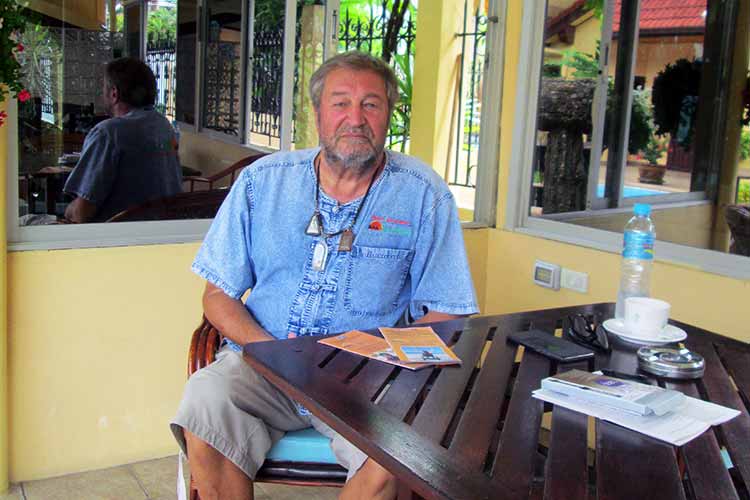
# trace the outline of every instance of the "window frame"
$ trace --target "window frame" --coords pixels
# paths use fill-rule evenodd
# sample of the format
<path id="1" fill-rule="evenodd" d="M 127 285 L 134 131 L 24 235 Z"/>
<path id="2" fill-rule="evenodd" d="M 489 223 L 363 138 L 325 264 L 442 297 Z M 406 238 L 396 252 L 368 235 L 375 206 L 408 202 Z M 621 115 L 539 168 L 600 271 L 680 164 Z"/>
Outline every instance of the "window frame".
<path id="1" fill-rule="evenodd" d="M 504 229 L 522 234 L 553 240 L 593 249 L 620 254 L 623 236 L 619 233 L 569 224 L 546 218 L 530 217 L 529 206 L 531 193 L 528 186 L 533 170 L 536 130 L 536 113 L 515 113 L 516 120 L 512 138 L 513 148 L 511 154 Z M 517 109 L 537 109 L 541 77 L 546 9 L 546 2 L 525 2 L 523 10 L 519 60 L 515 99 Z M 656 260 L 699 269 L 703 271 L 739 279 L 750 279 L 750 258 L 658 240 L 654 243 Z M 682 200 L 671 203 L 660 203 L 655 209 L 711 203 L 710 200 Z M 612 214 L 629 210 L 627 206 L 612 209 L 578 212 L 589 214 Z M 652 203 L 657 197 L 647 197 Z"/>

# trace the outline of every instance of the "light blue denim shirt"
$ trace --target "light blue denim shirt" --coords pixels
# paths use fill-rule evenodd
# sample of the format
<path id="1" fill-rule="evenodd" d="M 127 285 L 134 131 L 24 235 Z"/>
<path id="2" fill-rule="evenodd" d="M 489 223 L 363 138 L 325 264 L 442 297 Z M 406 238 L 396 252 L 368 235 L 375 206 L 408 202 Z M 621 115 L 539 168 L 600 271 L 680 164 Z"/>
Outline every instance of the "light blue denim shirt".
<path id="1" fill-rule="evenodd" d="M 339 235 L 326 240 L 328 251 L 325 267 L 321 272 L 312 268 L 313 247 L 324 238 L 306 235 L 305 231 L 315 208 L 316 181 L 313 160 L 318 152 L 317 148 L 294 152 L 282 152 L 265 157 L 243 170 L 217 214 L 192 266 L 194 271 L 233 298 L 239 298 L 250 288 L 246 306 L 261 326 L 276 338 L 283 339 L 291 332 L 300 336 L 333 333 L 395 325 L 408 307 L 412 317 L 417 320 L 429 310 L 466 316 L 478 312 L 456 206 L 449 188 L 432 169 L 414 158 L 388 151 L 385 168 L 373 185 L 354 228 L 355 239 L 351 251 L 338 251 Z M 349 226 L 363 198 L 342 205 L 321 191 L 320 210 L 326 232 L 331 233 Z"/>

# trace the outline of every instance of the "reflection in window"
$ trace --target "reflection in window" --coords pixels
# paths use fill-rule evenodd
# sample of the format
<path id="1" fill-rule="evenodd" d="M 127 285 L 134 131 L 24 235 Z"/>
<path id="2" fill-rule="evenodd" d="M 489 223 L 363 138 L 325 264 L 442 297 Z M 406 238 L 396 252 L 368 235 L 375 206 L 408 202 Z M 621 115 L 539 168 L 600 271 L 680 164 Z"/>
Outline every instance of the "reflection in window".
<path id="1" fill-rule="evenodd" d="M 180 0 L 177 6 L 177 72 L 179 84 L 176 94 L 176 121 L 192 125 L 195 125 L 195 88 L 197 33 L 197 0 Z"/>
<path id="2" fill-rule="evenodd" d="M 104 64 L 124 54 L 126 45 L 121 27 L 118 31 L 116 14 L 104 8 L 111 3 L 102 1 L 75 8 L 64 3 L 55 9 L 41 6 L 39 11 L 33 10 L 36 4 L 30 4 L 30 16 L 35 22 L 28 26 L 20 41 L 26 47 L 20 56 L 25 77 L 24 82 L 32 97 L 27 101 L 19 104 L 19 215 L 35 214 L 48 215 L 50 220 L 62 215 L 67 201 L 61 191 L 65 178 L 75 164 L 86 134 L 97 123 L 106 118 L 106 110 L 101 97 L 104 84 Z"/>
<path id="3" fill-rule="evenodd" d="M 747 6 L 735 0 L 722 5 L 704 0 L 685 0 L 678 8 L 656 0 L 601 2 L 603 9 L 596 9 L 597 2 L 549 1 L 544 33 L 544 51 L 538 108 L 535 159 L 530 180 L 530 215 L 620 232 L 628 216 L 627 208 L 637 201 L 655 204 L 654 216 L 659 239 L 704 248 L 728 251 L 730 235 L 724 220 L 723 205 L 735 202 L 743 173 L 741 155 L 736 155 L 738 140 L 745 133 L 740 125 L 739 84 L 747 79 L 747 37 L 738 36 L 734 46 L 729 42 L 734 31 L 750 17 Z M 669 207 L 658 204 L 679 201 L 683 205 Z M 626 209 L 594 214 L 595 209 Z M 741 67 L 733 62 L 742 58 L 734 54 L 745 54 Z M 729 81 L 721 79 L 722 74 L 730 75 Z"/>
<path id="4" fill-rule="evenodd" d="M 62 1 L 54 8 L 47 2 L 30 2 L 28 12 L 30 22 L 19 40 L 26 49 L 18 54 L 24 74 L 24 84 L 32 98 L 18 105 L 18 212 L 20 225 L 53 224 L 61 221 L 75 196 L 63 194 L 63 188 L 79 164 L 85 139 L 96 125 L 112 116 L 112 104 L 103 96 L 106 64 L 125 55 L 139 57 L 142 51 L 156 81 L 154 109 L 166 117 L 165 119 L 150 111 L 159 127 L 152 135 L 155 144 L 143 154 L 155 157 L 170 156 L 170 195 L 181 190 L 181 176 L 174 133 L 169 123 L 175 116 L 175 80 L 176 0 L 131 0 L 122 2 L 100 0 L 83 2 Z M 163 175 L 137 177 L 121 160 L 129 154 L 119 143 L 115 149 L 120 157 L 112 159 L 99 177 L 92 176 L 92 185 L 137 186 L 122 196 L 122 208 L 129 208 L 129 200 L 135 205 L 164 194 L 165 190 L 151 189 Z M 112 199 L 90 200 L 99 210 L 93 220 L 105 220 L 103 209 Z M 105 149 L 96 149 L 95 157 L 103 157 Z M 148 141 L 144 141 L 140 148 L 148 147 Z M 140 27 L 148 26 L 145 34 Z"/>
<path id="5" fill-rule="evenodd" d="M 204 72 L 203 127 L 239 137 L 242 112 L 241 92 L 242 72 L 241 46 L 242 36 L 242 0 L 208 0 L 205 4 L 206 14 L 206 39 L 204 59 Z"/>

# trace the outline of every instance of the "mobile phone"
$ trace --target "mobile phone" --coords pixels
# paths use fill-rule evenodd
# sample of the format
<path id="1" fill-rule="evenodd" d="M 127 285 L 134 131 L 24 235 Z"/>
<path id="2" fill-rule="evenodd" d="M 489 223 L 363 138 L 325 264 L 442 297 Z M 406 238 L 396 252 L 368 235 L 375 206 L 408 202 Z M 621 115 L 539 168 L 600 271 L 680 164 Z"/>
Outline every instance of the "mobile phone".
<path id="1" fill-rule="evenodd" d="M 546 332 L 536 329 L 525 332 L 517 332 L 508 336 L 508 339 L 544 356 L 561 363 L 575 362 L 589 359 L 594 357 L 594 352 L 571 341 L 556 337 Z"/>

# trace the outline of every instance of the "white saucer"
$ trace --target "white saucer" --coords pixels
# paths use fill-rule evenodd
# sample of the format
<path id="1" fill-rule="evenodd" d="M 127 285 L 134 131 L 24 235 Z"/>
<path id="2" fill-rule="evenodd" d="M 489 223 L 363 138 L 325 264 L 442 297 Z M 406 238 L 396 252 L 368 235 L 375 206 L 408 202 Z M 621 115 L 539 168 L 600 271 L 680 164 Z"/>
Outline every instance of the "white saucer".
<path id="1" fill-rule="evenodd" d="M 673 325 L 669 324 L 661 331 L 657 337 L 643 337 L 630 332 L 625 326 L 623 320 L 613 318 L 608 320 L 604 321 L 603 325 L 606 330 L 628 342 L 638 344 L 655 346 L 679 342 L 688 337 L 685 331 Z"/>

